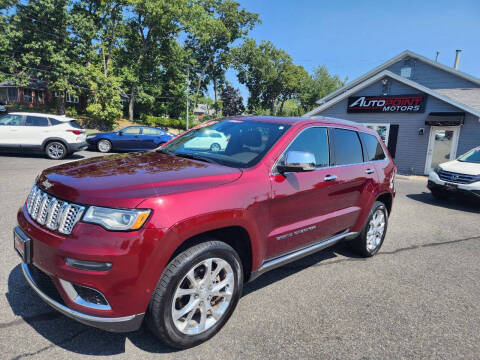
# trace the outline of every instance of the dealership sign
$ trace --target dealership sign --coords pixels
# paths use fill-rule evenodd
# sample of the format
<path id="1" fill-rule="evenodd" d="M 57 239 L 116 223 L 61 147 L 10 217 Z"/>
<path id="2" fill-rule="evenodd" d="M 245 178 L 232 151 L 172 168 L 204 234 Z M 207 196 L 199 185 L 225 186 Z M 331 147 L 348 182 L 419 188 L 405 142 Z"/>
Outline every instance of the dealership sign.
<path id="1" fill-rule="evenodd" d="M 348 98 L 347 112 L 350 113 L 375 112 L 405 112 L 403 113 L 416 112 L 421 113 L 425 111 L 425 103 L 426 97 L 423 95 L 396 95 L 392 96 L 353 96 Z"/>

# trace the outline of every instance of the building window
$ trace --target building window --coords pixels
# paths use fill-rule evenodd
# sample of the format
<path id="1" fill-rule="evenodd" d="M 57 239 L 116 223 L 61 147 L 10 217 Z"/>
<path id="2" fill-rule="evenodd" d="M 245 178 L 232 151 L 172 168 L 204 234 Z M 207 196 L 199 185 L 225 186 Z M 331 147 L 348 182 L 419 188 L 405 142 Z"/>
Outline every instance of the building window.
<path id="1" fill-rule="evenodd" d="M 390 129 L 390 124 L 381 124 L 367 123 L 363 123 L 363 125 L 369 128 L 377 131 L 380 137 L 387 146 L 388 146 L 388 141 Z"/>
<path id="2" fill-rule="evenodd" d="M 74 96 L 67 92 L 66 95 L 66 102 L 68 103 L 72 103 L 76 104 L 79 103 L 79 98 L 76 96 Z"/>
<path id="3" fill-rule="evenodd" d="M 18 89 L 15 87 L 9 87 L 8 90 L 8 102 L 9 104 L 18 103 Z"/>
<path id="4" fill-rule="evenodd" d="M 24 89 L 24 95 L 23 99 L 25 103 L 30 104 L 32 104 L 33 103 L 32 90 L 28 89 Z"/>
<path id="5" fill-rule="evenodd" d="M 412 67 L 408 66 L 404 66 L 406 67 L 402 67 L 400 73 L 401 76 L 406 78 L 410 78 L 412 73 Z"/>

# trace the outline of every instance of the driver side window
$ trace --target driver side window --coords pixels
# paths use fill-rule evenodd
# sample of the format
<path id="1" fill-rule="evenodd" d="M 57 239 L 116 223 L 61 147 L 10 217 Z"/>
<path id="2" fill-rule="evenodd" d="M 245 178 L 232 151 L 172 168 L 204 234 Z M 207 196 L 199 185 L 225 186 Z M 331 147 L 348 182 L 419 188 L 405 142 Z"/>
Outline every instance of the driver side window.
<path id="1" fill-rule="evenodd" d="M 328 132 L 326 128 L 312 127 L 301 132 L 288 147 L 284 154 L 290 151 L 311 152 L 315 157 L 316 167 L 318 168 L 330 166 Z M 284 157 L 283 159 L 280 161 L 284 161 Z"/>

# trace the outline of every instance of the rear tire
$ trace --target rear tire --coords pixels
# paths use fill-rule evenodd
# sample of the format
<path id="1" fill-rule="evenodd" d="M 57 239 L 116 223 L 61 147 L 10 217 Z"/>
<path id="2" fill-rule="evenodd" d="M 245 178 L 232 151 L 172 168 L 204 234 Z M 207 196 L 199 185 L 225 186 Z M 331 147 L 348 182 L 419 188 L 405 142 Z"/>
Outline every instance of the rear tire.
<path id="1" fill-rule="evenodd" d="M 64 159 L 67 155 L 68 153 L 67 148 L 62 142 L 58 141 L 52 141 L 48 143 L 47 143 L 45 147 L 45 153 L 48 158 L 55 160 L 59 160 Z"/>
<path id="2" fill-rule="evenodd" d="M 233 312 L 241 296 L 243 284 L 243 271 L 241 261 L 235 250 L 223 242 L 213 240 L 201 243 L 182 252 L 171 261 L 164 270 L 153 294 L 147 313 L 146 321 L 152 332 L 165 343 L 174 348 L 183 349 L 195 346 L 213 337 L 225 324 Z"/>
<path id="3" fill-rule="evenodd" d="M 112 148 L 112 144 L 109 140 L 103 139 L 102 139 L 97 142 L 97 148 L 99 152 L 106 153 L 110 152 Z"/>
<path id="4" fill-rule="evenodd" d="M 388 212 L 385 205 L 382 202 L 376 201 L 373 206 L 370 212 L 364 227 L 358 236 L 350 242 L 352 249 L 358 254 L 363 257 L 370 257 L 375 255 L 380 249 L 383 243 L 386 233 L 388 225 Z"/>

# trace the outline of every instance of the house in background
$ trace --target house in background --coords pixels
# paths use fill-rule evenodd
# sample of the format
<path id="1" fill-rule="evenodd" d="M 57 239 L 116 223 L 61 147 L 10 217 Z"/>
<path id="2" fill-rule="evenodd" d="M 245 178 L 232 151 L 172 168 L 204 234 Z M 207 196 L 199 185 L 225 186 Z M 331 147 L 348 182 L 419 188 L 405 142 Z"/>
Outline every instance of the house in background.
<path id="1" fill-rule="evenodd" d="M 194 110 L 194 115 L 198 116 L 197 117 L 197 121 L 200 121 L 204 115 L 211 115 L 215 113 L 215 110 L 210 108 L 209 108 L 208 104 L 197 104 Z"/>
<path id="2" fill-rule="evenodd" d="M 427 174 L 440 163 L 452 160 L 471 149 L 480 145 L 480 79 L 458 70 L 459 50 L 452 68 L 410 51 L 405 51 L 371 71 L 317 101 L 318 107 L 303 116 L 309 117 L 322 116 L 339 118 L 358 122 L 377 131 L 386 144 L 398 167 L 400 173 L 409 174 Z"/>
<path id="3" fill-rule="evenodd" d="M 17 104 L 35 107 L 40 105 L 44 105 L 47 100 L 48 91 L 47 90 L 46 82 L 43 81 L 31 80 L 27 86 L 19 86 L 13 83 L 7 81 L 3 82 L 0 82 L 0 101 L 8 105 Z"/>

